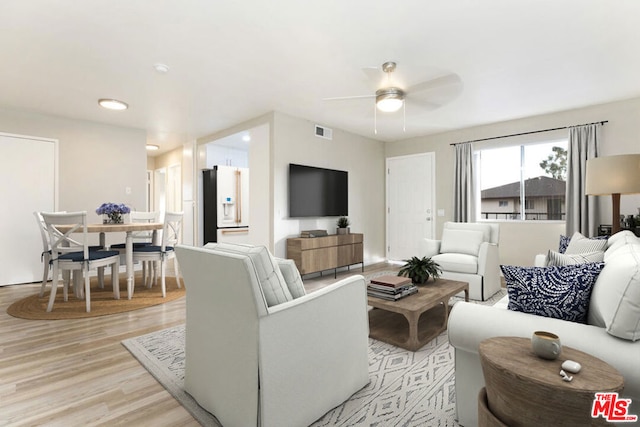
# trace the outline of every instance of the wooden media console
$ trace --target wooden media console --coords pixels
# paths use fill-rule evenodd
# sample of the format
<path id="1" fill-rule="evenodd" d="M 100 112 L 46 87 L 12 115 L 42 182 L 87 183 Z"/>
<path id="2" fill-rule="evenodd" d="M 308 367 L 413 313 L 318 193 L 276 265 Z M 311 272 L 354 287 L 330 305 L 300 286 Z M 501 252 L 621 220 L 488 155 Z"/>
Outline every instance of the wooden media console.
<path id="1" fill-rule="evenodd" d="M 364 272 L 363 255 L 363 234 L 355 233 L 351 234 L 331 235 L 319 237 L 311 237 L 291 238 L 287 239 L 287 258 L 293 259 L 301 275 L 324 271 L 325 270 L 334 270 L 334 278 L 338 268 L 357 264 L 361 264 Z"/>

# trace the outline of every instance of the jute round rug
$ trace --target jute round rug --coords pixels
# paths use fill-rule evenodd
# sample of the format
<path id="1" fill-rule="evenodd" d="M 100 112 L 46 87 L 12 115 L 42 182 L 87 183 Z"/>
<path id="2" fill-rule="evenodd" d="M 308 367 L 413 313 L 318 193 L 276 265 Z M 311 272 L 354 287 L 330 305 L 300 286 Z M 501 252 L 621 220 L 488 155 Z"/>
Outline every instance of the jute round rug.
<path id="1" fill-rule="evenodd" d="M 166 298 L 163 298 L 159 278 L 158 284 L 150 288 L 143 287 L 141 276 L 136 276 L 136 284 L 132 300 L 128 299 L 126 288 L 126 278 L 121 275 L 119 280 L 120 288 L 120 300 L 114 300 L 109 274 L 106 274 L 104 289 L 99 288 L 95 276 L 91 280 L 91 312 L 87 313 L 84 299 L 77 299 L 70 288 L 68 301 L 63 301 L 62 285 L 59 285 L 52 312 L 46 312 L 50 291 L 50 284 L 48 284 L 44 295 L 41 299 L 38 293 L 15 302 L 7 308 L 7 313 L 12 316 L 25 319 L 42 320 L 75 319 L 102 316 L 136 310 L 173 301 L 185 295 L 185 284 L 181 281 L 182 288 L 178 288 L 175 277 L 166 276 Z"/>

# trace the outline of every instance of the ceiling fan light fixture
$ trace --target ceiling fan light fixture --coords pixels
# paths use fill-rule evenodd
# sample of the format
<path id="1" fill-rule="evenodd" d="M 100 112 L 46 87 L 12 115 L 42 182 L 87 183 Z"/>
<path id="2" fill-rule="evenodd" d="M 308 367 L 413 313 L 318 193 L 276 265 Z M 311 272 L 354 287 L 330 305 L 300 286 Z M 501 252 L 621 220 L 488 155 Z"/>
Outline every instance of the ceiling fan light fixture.
<path id="1" fill-rule="evenodd" d="M 377 109 L 383 112 L 395 112 L 399 110 L 403 106 L 404 102 L 404 98 L 405 92 L 398 88 L 387 88 L 376 91 L 376 105 Z"/>

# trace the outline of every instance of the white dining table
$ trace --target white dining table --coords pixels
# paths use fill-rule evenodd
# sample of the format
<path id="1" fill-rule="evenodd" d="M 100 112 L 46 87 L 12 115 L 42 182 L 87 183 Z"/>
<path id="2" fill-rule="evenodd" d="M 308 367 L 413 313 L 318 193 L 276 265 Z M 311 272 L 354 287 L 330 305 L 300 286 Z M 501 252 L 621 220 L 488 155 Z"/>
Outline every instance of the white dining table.
<path id="1" fill-rule="evenodd" d="M 94 233 L 99 233 L 99 242 L 102 247 L 106 247 L 106 233 L 122 232 L 126 232 L 125 247 L 126 272 L 127 280 L 127 293 L 128 299 L 132 298 L 134 287 L 133 249 L 133 232 L 142 231 L 153 231 L 152 239 L 155 244 L 157 241 L 157 230 L 161 230 L 164 226 L 163 222 L 137 223 L 107 224 L 103 223 L 87 224 L 87 232 Z M 65 232 L 69 230 L 71 226 L 61 226 L 56 226 L 60 231 Z"/>

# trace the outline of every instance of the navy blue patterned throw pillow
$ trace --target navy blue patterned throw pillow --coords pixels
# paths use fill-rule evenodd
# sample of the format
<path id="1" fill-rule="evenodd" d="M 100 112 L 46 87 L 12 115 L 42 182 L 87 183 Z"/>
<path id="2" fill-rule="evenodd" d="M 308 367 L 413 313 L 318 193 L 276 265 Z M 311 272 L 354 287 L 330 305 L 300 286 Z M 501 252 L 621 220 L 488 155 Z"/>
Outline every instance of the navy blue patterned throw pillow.
<path id="1" fill-rule="evenodd" d="M 571 239 L 571 237 L 570 236 L 560 235 L 559 247 L 558 252 L 562 254 L 564 254 L 568 246 Z"/>
<path id="2" fill-rule="evenodd" d="M 500 265 L 505 278 L 509 297 L 508 309 L 541 316 L 555 318 L 586 324 L 591 293 L 597 278 L 605 263 L 587 263 L 564 266 L 530 267 Z"/>

